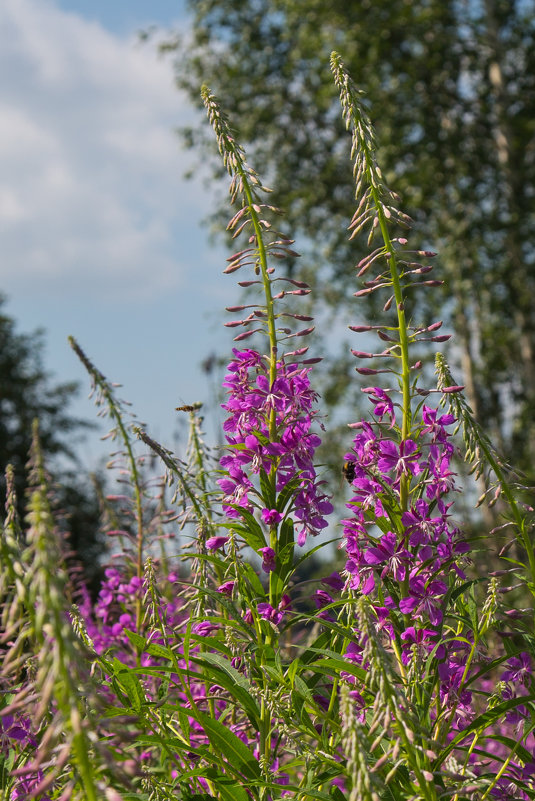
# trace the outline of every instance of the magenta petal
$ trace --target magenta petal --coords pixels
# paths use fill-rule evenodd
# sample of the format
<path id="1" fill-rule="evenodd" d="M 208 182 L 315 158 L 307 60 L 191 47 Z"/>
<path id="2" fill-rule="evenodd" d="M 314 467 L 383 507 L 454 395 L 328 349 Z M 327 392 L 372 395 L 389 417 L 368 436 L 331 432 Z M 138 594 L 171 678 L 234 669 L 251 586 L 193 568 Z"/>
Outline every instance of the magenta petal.
<path id="1" fill-rule="evenodd" d="M 411 611 L 415 609 L 418 603 L 418 599 L 412 597 L 401 599 L 399 606 L 400 611 L 404 614 L 410 613 Z"/>

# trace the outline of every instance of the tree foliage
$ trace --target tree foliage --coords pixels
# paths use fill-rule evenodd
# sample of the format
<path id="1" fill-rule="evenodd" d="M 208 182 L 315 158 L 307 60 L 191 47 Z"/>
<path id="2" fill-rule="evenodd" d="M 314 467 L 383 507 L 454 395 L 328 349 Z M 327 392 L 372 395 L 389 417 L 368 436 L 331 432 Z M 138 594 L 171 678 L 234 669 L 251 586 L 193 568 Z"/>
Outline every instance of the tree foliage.
<path id="1" fill-rule="evenodd" d="M 531 0 L 339 0 L 327 4 L 319 0 L 199 0 L 190 3 L 194 32 L 187 44 L 172 38 L 165 47 L 178 48 L 177 81 L 198 104 L 200 83 L 207 81 L 230 110 L 241 141 L 247 141 L 255 162 L 276 188 L 272 202 L 285 210 L 289 229 L 308 234 L 317 292 L 332 310 L 347 299 L 349 282 L 354 280 L 355 250 L 348 247 L 346 225 L 354 210 L 353 180 L 340 153 L 348 148 L 327 66 L 329 52 L 335 47 L 370 100 L 380 148 L 380 158 L 387 181 L 402 197 L 404 209 L 415 216 L 417 234 L 425 229 L 427 242 L 438 249 L 450 294 L 430 300 L 456 332 L 457 350 L 449 356 L 462 367 L 470 403 L 506 453 L 531 474 L 535 455 L 535 372 L 534 253 L 531 241 L 535 212 L 535 3 Z M 343 397 L 349 365 L 341 362 L 331 368 L 332 399 Z M 184 139 L 204 157 L 211 147 L 206 131 L 185 130 Z M 419 308 L 423 319 L 431 309 Z"/>
<path id="2" fill-rule="evenodd" d="M 55 459 L 56 477 L 62 479 L 55 492 L 55 501 L 69 535 L 68 545 L 85 567 L 86 577 L 90 580 L 96 575 L 98 558 L 104 548 L 99 536 L 100 511 L 96 494 L 86 474 L 73 467 L 75 457 L 73 449 L 74 440 L 92 424 L 75 417 L 69 412 L 69 406 L 78 390 L 77 382 L 54 383 L 44 364 L 44 340 L 42 330 L 27 333 L 18 333 L 16 323 L 4 310 L 5 298 L 0 296 L 0 489 L 5 496 L 5 471 L 8 464 L 13 465 L 19 516 L 24 516 L 27 475 L 26 467 L 32 441 L 32 423 L 39 418 L 41 445 L 44 455 Z M 59 463 L 57 457 L 66 457 Z"/>

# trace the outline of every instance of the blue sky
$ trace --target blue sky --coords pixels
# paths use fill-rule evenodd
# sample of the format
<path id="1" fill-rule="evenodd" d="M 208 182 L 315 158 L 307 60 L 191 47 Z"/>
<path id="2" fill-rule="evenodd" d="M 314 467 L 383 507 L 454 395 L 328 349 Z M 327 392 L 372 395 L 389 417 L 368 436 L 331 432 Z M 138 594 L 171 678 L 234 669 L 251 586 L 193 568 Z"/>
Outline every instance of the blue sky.
<path id="1" fill-rule="evenodd" d="M 156 24 L 165 28 L 171 27 L 177 22 L 183 25 L 187 17 L 186 0 L 57 0 L 56 6 L 67 12 L 72 12 L 87 20 L 97 22 L 107 30 L 119 36 L 130 35 L 137 30 L 141 29 L 148 25 Z"/>
<path id="2" fill-rule="evenodd" d="M 212 194 L 200 179 L 188 183 L 182 177 L 192 156 L 181 150 L 173 129 L 196 118 L 187 101 L 174 87 L 171 63 L 158 57 L 152 44 L 141 45 L 136 33 L 151 23 L 188 32 L 184 1 L 175 0 L 3 0 L 0 11 L 3 46 L 0 52 L 0 235 L 1 248 L 0 291 L 9 296 L 6 311 L 16 319 L 20 332 L 43 327 L 46 333 L 46 363 L 58 381 L 77 379 L 83 382 L 83 393 L 73 412 L 92 419 L 95 407 L 86 398 L 89 387 L 87 376 L 68 346 L 66 337 L 71 333 L 108 378 L 123 384 L 122 392 L 153 436 L 170 445 L 178 416 L 173 407 L 196 400 L 210 401 L 210 388 L 199 365 L 210 352 L 230 352 L 231 337 L 223 327 L 223 307 L 238 299 L 234 279 L 222 275 L 227 253 L 220 247 L 211 247 L 200 222 L 211 208 Z M 81 447 L 81 456 L 91 464 L 103 450 L 94 437 Z"/>

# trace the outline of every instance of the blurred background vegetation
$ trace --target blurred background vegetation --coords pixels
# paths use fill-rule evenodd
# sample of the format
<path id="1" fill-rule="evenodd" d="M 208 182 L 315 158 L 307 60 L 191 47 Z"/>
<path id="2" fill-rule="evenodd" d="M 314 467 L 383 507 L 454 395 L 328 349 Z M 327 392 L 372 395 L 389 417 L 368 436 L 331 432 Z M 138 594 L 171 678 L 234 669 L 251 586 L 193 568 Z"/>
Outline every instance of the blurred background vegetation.
<path id="1" fill-rule="evenodd" d="M 434 289 L 417 300 L 418 325 L 440 318 L 455 336 L 447 354 L 455 376 L 463 383 L 472 409 L 506 459 L 526 473 L 528 483 L 535 483 L 535 251 L 532 240 L 535 227 L 535 2 L 531 0 L 331 0 L 189 0 L 190 24 L 186 31 L 170 31 L 160 49 L 173 54 L 177 83 L 200 108 L 200 85 L 207 82 L 227 111 L 252 164 L 274 190 L 273 203 L 285 210 L 284 230 L 297 238 L 303 257 L 286 268 L 313 285 L 319 337 L 327 324 L 334 330 L 341 316 L 349 322 L 372 322 L 380 310 L 370 299 L 355 301 L 351 295 L 359 288 L 354 267 L 366 252 L 365 242 L 348 242 L 347 226 L 354 210 L 353 183 L 349 162 L 349 138 L 344 129 L 328 65 L 331 49 L 339 50 L 356 83 L 365 90 L 379 143 L 378 159 L 388 183 L 401 195 L 401 207 L 415 220 L 409 244 L 438 251 L 437 277 L 445 279 L 444 290 Z M 52 456 L 73 451 L 73 438 L 86 424 L 69 416 L 69 401 L 75 391 L 73 384 L 54 386 L 43 365 L 41 334 L 19 334 L 11 317 L 0 313 L 0 471 L 8 460 L 15 461 L 20 499 L 24 493 L 23 467 L 29 443 L 31 418 L 39 415 L 45 451 Z M 62 487 L 57 500 L 78 530 L 72 543 L 87 566 L 94 565 L 103 546 L 98 527 L 98 498 L 92 484 L 80 468 L 55 475 Z M 330 354 L 321 374 L 321 391 L 332 420 L 358 417 L 362 404 L 359 379 L 340 328 L 340 350 Z M 214 180 L 222 176 L 208 124 L 179 131 L 183 142 L 193 151 L 192 172 L 202 163 L 212 164 Z M 322 458 L 338 472 L 349 437 L 332 427 Z M 212 217 L 215 228 L 223 231 L 230 212 L 225 189 Z M 215 357 L 210 355 L 209 377 L 214 378 Z"/>
<path id="2" fill-rule="evenodd" d="M 252 164 L 274 190 L 273 202 L 285 210 L 285 228 L 305 244 L 305 277 L 315 285 L 316 313 L 323 319 L 366 317 L 370 323 L 379 310 L 367 299 L 356 304 L 351 294 L 358 288 L 354 267 L 365 252 L 366 242 L 348 242 L 347 226 L 354 210 L 353 182 L 348 160 L 349 138 L 343 128 L 328 64 L 330 50 L 339 51 L 356 84 L 365 90 L 379 143 L 378 159 L 388 183 L 401 195 L 401 207 L 415 220 L 410 244 L 439 251 L 438 277 L 446 279 L 444 291 L 432 290 L 424 303 L 418 298 L 419 325 L 440 317 L 455 335 L 448 358 L 462 381 L 471 407 L 505 457 L 527 473 L 532 484 L 535 477 L 535 253 L 533 242 L 535 215 L 535 4 L 529 0 L 332 0 L 197 0 L 189 3 L 193 28 L 192 37 L 171 36 L 163 48 L 177 51 L 175 65 L 177 82 L 199 106 L 199 85 L 208 83 L 227 111 Z M 358 386 L 346 351 L 329 360 L 322 393 L 327 403 L 359 406 Z M 207 126 L 181 131 L 184 142 L 204 161 L 215 150 Z M 224 197 L 218 220 L 226 220 L 229 211 Z M 220 174 L 219 159 L 213 158 L 214 176 Z M 300 273 L 298 262 L 289 268 Z"/>

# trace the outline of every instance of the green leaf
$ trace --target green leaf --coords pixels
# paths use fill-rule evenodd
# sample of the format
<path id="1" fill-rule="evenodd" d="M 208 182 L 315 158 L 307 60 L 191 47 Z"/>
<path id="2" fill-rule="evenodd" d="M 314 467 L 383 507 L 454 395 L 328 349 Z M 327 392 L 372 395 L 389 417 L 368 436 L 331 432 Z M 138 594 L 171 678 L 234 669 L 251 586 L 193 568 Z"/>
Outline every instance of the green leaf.
<path id="1" fill-rule="evenodd" d="M 270 665 L 263 665 L 262 669 L 276 684 L 280 684 L 284 685 L 285 681 L 284 677 L 279 669 Z"/>
<path id="2" fill-rule="evenodd" d="M 237 527 L 232 525 L 228 526 L 239 532 L 247 544 L 256 551 L 266 546 L 266 542 L 264 534 L 260 525 L 256 520 L 251 512 L 239 506 L 229 504 L 230 507 L 234 509 L 239 513 L 240 517 L 244 523 L 244 527 Z"/>
<path id="3" fill-rule="evenodd" d="M 451 601 L 453 602 L 469 588 L 476 584 L 480 581 L 484 581 L 487 579 L 482 579 L 480 580 L 469 580 L 463 583 L 458 587 L 457 587 L 451 591 Z"/>
<path id="4" fill-rule="evenodd" d="M 327 631 L 323 631 L 310 647 L 305 651 L 300 655 L 300 661 L 305 665 L 313 661 L 317 657 L 318 653 L 324 653 L 324 646 L 328 645 L 331 641 L 330 633 Z"/>
<path id="5" fill-rule="evenodd" d="M 169 649 L 158 643 L 148 643 L 147 639 L 136 632 L 128 629 L 124 629 L 124 632 L 130 641 L 140 652 L 144 652 L 156 657 L 170 660 L 174 659 L 172 653 Z"/>
<path id="6" fill-rule="evenodd" d="M 190 794 L 186 795 L 183 794 L 183 801 L 214 801 L 215 797 L 210 794 L 206 793 L 200 794 L 196 793 L 191 795 Z"/>
<path id="7" fill-rule="evenodd" d="M 234 782 L 230 783 L 216 780 L 212 780 L 220 794 L 222 801 L 250 801 L 250 797 L 245 788 L 239 785 Z"/>
<path id="8" fill-rule="evenodd" d="M 125 668 L 124 664 L 115 658 L 113 664 L 115 672 L 114 677 L 119 684 L 121 689 L 127 697 L 132 707 L 136 712 L 140 712 L 143 705 L 147 703 L 147 700 L 139 679 L 133 669 Z"/>
<path id="9" fill-rule="evenodd" d="M 252 694 L 253 688 L 248 679 L 238 672 L 224 657 L 217 654 L 205 652 L 192 656 L 191 660 L 197 664 L 210 666 L 209 676 L 213 682 L 220 685 L 229 691 L 233 699 L 241 703 L 242 707 L 246 712 L 253 726 L 258 729 L 260 718 L 260 709 Z"/>
<path id="10" fill-rule="evenodd" d="M 312 548 L 300 557 L 296 562 L 294 566 L 294 570 L 313 555 L 317 551 L 321 549 L 330 544 L 340 541 L 340 536 L 327 541 L 323 542 L 316 546 Z"/>
<path id="11" fill-rule="evenodd" d="M 142 636 L 136 632 L 128 629 L 124 629 L 124 632 L 130 641 L 138 650 L 143 651 L 146 649 L 146 645 L 147 641 L 145 637 Z"/>
<path id="12" fill-rule="evenodd" d="M 286 673 L 286 677 L 289 683 L 292 684 L 296 675 L 298 670 L 302 667 L 301 661 L 298 657 L 292 661 L 289 666 Z"/>
<path id="13" fill-rule="evenodd" d="M 281 566 L 290 568 L 293 564 L 294 544 L 294 527 L 293 520 L 287 518 L 282 524 L 280 528 L 278 544 L 278 559 L 280 560 Z M 283 572 L 285 577 L 288 573 L 289 569 Z"/>
<path id="14" fill-rule="evenodd" d="M 277 511 L 282 514 L 295 493 L 299 488 L 301 481 L 299 474 L 285 484 L 285 485 L 278 495 L 276 505 Z"/>
<path id="15" fill-rule="evenodd" d="M 502 719 L 507 711 L 521 705 L 535 700 L 535 696 L 531 695 L 529 696 L 523 696 L 498 704 L 477 717 L 453 739 L 449 742 L 440 755 L 437 766 L 442 764 L 448 755 L 471 732 L 479 729 L 483 730 L 494 722 Z"/>
<path id="16" fill-rule="evenodd" d="M 333 797 L 330 793 L 327 793 L 307 787 L 306 788 L 289 785 L 284 788 L 284 789 L 294 793 L 297 801 L 307 801 L 307 799 L 312 798 L 319 799 L 319 801 L 332 801 Z"/>
<path id="17" fill-rule="evenodd" d="M 141 734 L 136 737 L 136 743 L 140 745 L 146 745 L 152 747 L 159 745 L 163 749 L 168 748 L 172 748 L 177 751 L 183 751 L 188 754 L 193 754 L 200 758 L 209 756 L 205 747 L 200 748 L 192 746 L 189 741 L 176 737 L 162 736 L 155 734 Z"/>
<path id="18" fill-rule="evenodd" d="M 144 651 L 150 655 L 159 658 L 164 658 L 170 660 L 174 659 L 172 653 L 169 649 L 158 643 L 153 642 L 145 645 Z"/>
<path id="19" fill-rule="evenodd" d="M 231 653 L 225 643 L 215 637 L 192 634 L 191 637 L 192 641 L 197 643 L 202 644 L 207 648 L 211 648 L 217 651 L 229 654 Z M 205 619 L 214 620 L 210 617 Z"/>
<path id="20" fill-rule="evenodd" d="M 260 488 L 262 497 L 265 504 L 266 508 L 271 509 L 275 507 L 276 497 L 274 483 L 269 477 L 264 469 L 261 467 L 259 474 Z"/>
<path id="21" fill-rule="evenodd" d="M 315 670 L 321 673 L 329 675 L 334 675 L 343 671 L 355 676 L 363 681 L 366 681 L 366 673 L 363 668 L 348 661 L 343 660 L 339 658 L 337 659 L 330 658 L 326 659 L 321 659 L 309 665 L 309 670 Z"/>
<path id="22" fill-rule="evenodd" d="M 226 757 L 229 767 L 252 780 L 261 780 L 261 775 L 258 761 L 251 750 L 231 731 L 218 721 L 197 709 L 193 708 L 190 713 L 202 725 L 207 736 L 215 750 Z"/>
<path id="23" fill-rule="evenodd" d="M 515 752 L 516 756 L 520 758 L 524 763 L 528 764 L 533 761 L 533 756 L 524 746 L 517 741 L 503 735 L 497 734 L 493 734 L 492 739 L 507 746 L 508 749 Z"/>
<path id="24" fill-rule="evenodd" d="M 248 581 L 255 595 L 262 598 L 265 597 L 265 590 L 261 582 L 259 577 L 253 567 L 248 562 L 244 562 L 241 566 L 241 573 Z"/>

